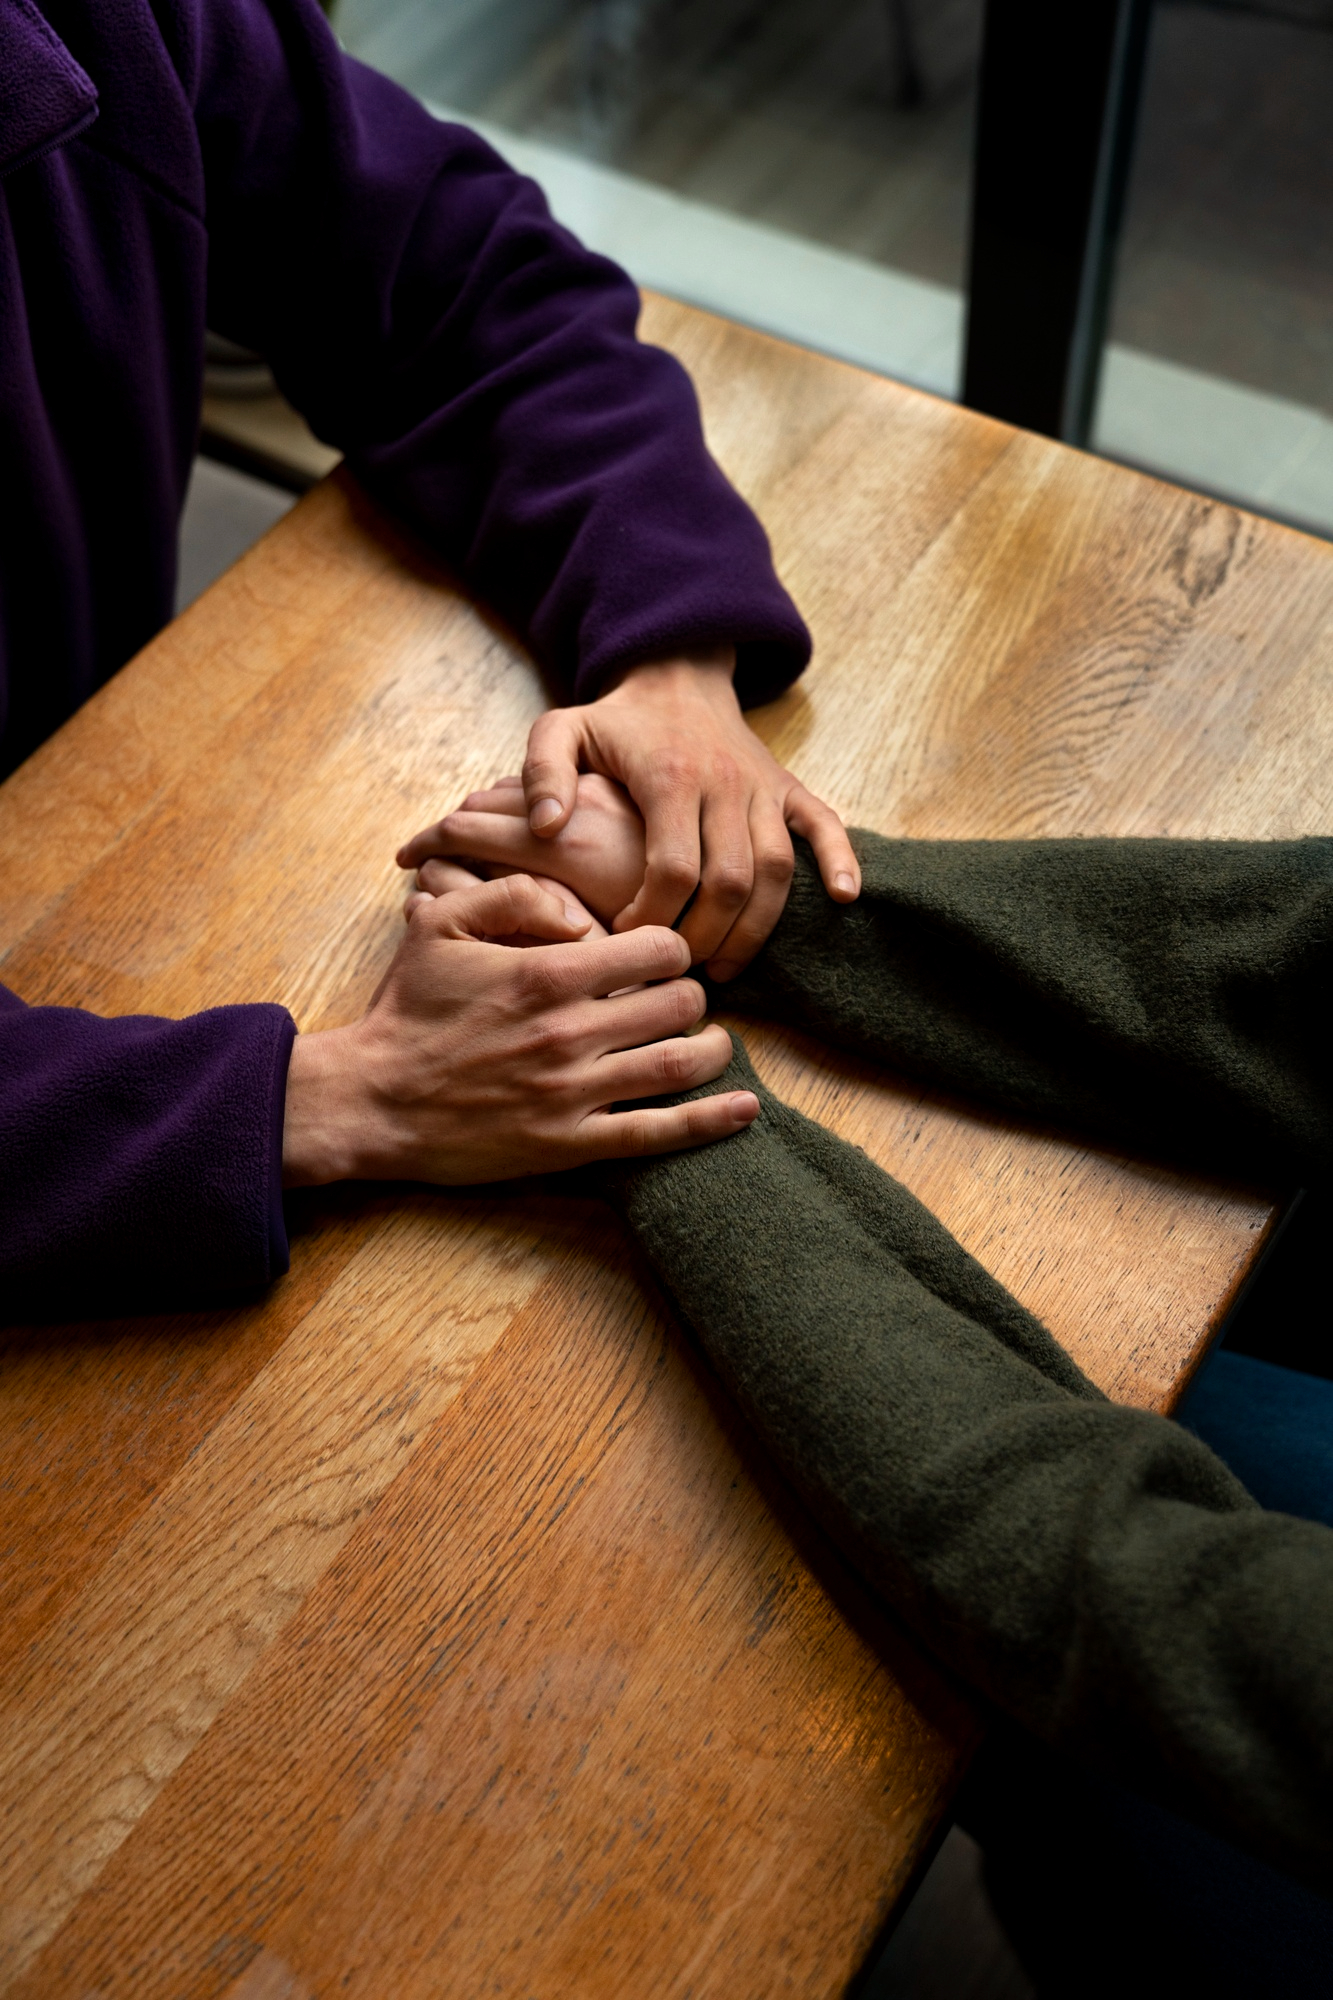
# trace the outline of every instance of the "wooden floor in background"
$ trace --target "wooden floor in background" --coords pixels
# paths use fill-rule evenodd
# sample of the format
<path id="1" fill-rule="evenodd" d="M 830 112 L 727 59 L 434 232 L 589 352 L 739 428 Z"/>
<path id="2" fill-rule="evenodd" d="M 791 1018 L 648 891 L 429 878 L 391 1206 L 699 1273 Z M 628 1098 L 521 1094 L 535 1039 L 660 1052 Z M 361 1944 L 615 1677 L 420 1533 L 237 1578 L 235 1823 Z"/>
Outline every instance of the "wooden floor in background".
<path id="1" fill-rule="evenodd" d="M 684 195 L 944 285 L 963 286 L 971 161 L 972 86 L 980 20 L 979 0 L 772 0 L 492 0 L 482 14 L 462 0 L 336 0 L 334 21 L 350 47 L 426 96 L 529 136 L 548 139 Z M 1178 3 L 1157 8 L 1136 162 L 1118 262 L 1111 337 L 1133 349 L 1333 413 L 1333 31 L 1256 2 L 1248 8 Z M 915 107 L 902 103 L 901 40 L 893 24 L 905 15 L 914 25 L 926 94 Z"/>

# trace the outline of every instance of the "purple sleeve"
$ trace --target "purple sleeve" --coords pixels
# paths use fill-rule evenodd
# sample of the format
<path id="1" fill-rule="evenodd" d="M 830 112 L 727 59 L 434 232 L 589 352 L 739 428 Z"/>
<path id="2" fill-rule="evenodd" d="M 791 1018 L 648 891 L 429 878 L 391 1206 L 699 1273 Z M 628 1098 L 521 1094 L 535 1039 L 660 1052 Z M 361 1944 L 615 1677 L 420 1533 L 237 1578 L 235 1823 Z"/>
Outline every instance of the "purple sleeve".
<path id="1" fill-rule="evenodd" d="M 105 1018 L 72 1008 L 30 1006 L 0 988 L 0 1320 L 77 1306 L 186 1305 L 261 1287 L 287 1268 L 288 1252 L 281 1200 L 281 1140 L 287 1066 L 295 1030 L 287 1011 L 274 1005 L 224 1006 L 178 1021 L 148 1016 Z"/>
<path id="2" fill-rule="evenodd" d="M 764 530 L 707 453 L 691 381 L 671 356 L 636 340 L 638 296 L 628 276 L 553 222 L 541 192 L 470 131 L 437 121 L 394 83 L 341 54 L 314 0 L 176 0 L 184 70 L 203 150 L 210 252 L 210 324 L 268 355 L 283 389 L 375 495 L 422 534 L 583 698 L 613 670 L 678 649 L 736 643 L 739 692 L 748 703 L 771 698 L 795 678 L 810 654 L 808 631 L 775 575 Z"/>

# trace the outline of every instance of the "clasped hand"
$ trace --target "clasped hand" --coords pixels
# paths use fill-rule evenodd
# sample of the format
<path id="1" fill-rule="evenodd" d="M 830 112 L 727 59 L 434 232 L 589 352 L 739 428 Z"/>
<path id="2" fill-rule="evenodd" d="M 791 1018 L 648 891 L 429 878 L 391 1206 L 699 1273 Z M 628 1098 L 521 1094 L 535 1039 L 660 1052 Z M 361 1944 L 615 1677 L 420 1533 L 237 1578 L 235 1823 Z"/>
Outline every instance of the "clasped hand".
<path id="1" fill-rule="evenodd" d="M 615 1110 L 616 1104 L 678 1091 L 714 1080 L 730 1060 L 731 1040 L 719 1025 L 691 1034 L 704 1013 L 704 992 L 687 977 L 689 950 L 675 933 L 653 925 L 619 937 L 589 936 L 593 921 L 555 886 L 516 875 L 414 900 L 405 938 L 365 1016 L 352 1026 L 296 1037 L 288 1079 L 283 1157 L 285 1185 L 314 1185 L 340 1179 L 414 1179 L 460 1185 L 557 1170 L 592 1161 L 682 1149 L 726 1136 L 750 1124 L 760 1108 L 752 1092 L 726 1092 L 685 1105 Z M 518 941 L 545 948 L 515 951 Z"/>
<path id="2" fill-rule="evenodd" d="M 533 727 L 523 777 L 503 780 L 406 844 L 397 859 L 418 872 L 405 939 L 363 1020 L 347 1028 L 297 1036 L 289 1069 L 283 1149 L 284 1184 L 309 1185 L 345 1178 L 411 1178 L 456 1185 L 556 1170 L 599 1159 L 683 1149 L 730 1135 L 759 1115 L 752 1092 L 726 1092 L 685 1105 L 616 1110 L 616 1105 L 707 1084 L 726 1068 L 731 1040 L 717 1024 L 700 1030 L 705 995 L 684 973 L 704 961 L 715 979 L 734 975 L 757 952 L 782 912 L 793 869 L 790 828 L 809 838 L 830 896 L 848 902 L 859 892 L 859 869 L 840 820 L 781 767 L 744 723 L 732 686 L 733 653 L 638 666 L 595 703 L 548 713 Z M 457 868 L 459 856 L 492 879 Z"/>
<path id="3" fill-rule="evenodd" d="M 638 877 L 606 921 L 617 933 L 644 925 L 678 923 L 695 963 L 705 963 L 712 979 L 725 980 L 740 971 L 761 947 L 784 909 L 793 871 L 792 831 L 810 841 L 826 890 L 835 901 L 850 902 L 860 893 L 859 866 L 839 816 L 782 767 L 746 722 L 734 689 L 735 650 L 730 649 L 637 665 L 595 701 L 544 713 L 532 727 L 521 782 L 530 829 L 542 843 L 562 836 L 575 809 L 581 773 L 596 774 L 622 786 L 643 820 L 643 843 Z"/>

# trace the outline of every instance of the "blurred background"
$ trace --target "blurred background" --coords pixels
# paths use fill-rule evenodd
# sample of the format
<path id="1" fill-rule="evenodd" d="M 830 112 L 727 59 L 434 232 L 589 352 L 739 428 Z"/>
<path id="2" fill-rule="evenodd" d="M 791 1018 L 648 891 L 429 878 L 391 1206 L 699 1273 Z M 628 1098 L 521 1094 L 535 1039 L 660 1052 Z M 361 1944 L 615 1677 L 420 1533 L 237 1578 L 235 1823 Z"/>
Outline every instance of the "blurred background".
<path id="1" fill-rule="evenodd" d="M 435 105 L 479 125 L 546 186 L 557 213 L 646 284 L 950 396 L 960 389 L 975 103 L 982 30 L 982 0 L 335 0 L 334 23 L 346 46 Z M 1323 531 L 1333 524 L 1333 0 L 1169 1 L 1154 8 L 1091 442 L 1096 448 Z M 1057 51 L 1048 83 L 1060 88 Z"/>
<path id="2" fill-rule="evenodd" d="M 984 0 L 332 0 L 332 24 L 349 51 L 393 76 L 442 114 L 470 121 L 544 186 L 557 214 L 644 284 L 949 397 L 961 393 Z M 1107 296 L 1096 320 L 1092 419 L 1072 441 L 1329 536 L 1333 523 L 1333 0 L 1162 0 L 1147 8 L 1147 49 L 1133 93 L 1122 212 L 1107 244 Z M 185 526 L 182 604 L 284 505 L 270 482 L 298 490 L 334 461 L 248 364 L 215 342 L 204 448 L 234 468 L 201 472 Z M 1058 101 L 1070 52 L 1053 46 L 1042 87 Z"/>

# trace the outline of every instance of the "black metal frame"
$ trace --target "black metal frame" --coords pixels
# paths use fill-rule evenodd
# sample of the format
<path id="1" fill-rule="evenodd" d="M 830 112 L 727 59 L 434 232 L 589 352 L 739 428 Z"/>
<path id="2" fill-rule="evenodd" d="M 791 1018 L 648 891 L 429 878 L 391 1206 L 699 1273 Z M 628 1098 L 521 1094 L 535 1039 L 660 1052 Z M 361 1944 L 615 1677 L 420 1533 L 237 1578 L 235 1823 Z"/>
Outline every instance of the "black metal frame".
<path id="1" fill-rule="evenodd" d="M 1094 412 L 1116 245 L 1122 216 L 1151 21 L 1152 0 L 987 0 L 975 150 L 963 402 L 975 409 L 1080 446 L 1087 444 Z"/>
<path id="2" fill-rule="evenodd" d="M 198 440 L 199 455 L 301 496 L 317 482 L 317 475 L 205 425 Z"/>
<path id="3" fill-rule="evenodd" d="M 987 0 L 978 109 L 963 402 L 975 409 L 1081 447 L 1087 445 L 1093 421 L 1113 274 L 1149 41 L 1153 0 Z M 1306 1372 L 1333 1375 L 1322 1308 L 1325 1234 L 1333 1224 L 1332 1186 L 1298 1192 L 1228 1316 L 1222 1340 L 1230 1348 Z"/>

